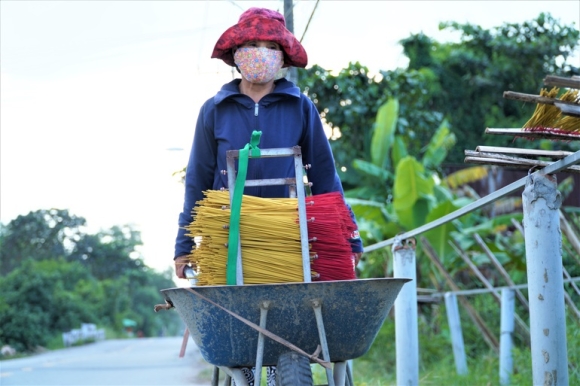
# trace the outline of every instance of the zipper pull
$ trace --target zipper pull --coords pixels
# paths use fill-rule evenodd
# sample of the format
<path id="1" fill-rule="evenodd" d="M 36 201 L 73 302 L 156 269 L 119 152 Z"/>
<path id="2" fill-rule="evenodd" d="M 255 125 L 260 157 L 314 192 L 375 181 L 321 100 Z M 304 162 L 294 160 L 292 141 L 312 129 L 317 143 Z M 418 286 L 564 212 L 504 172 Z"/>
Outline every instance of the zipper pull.
<path id="1" fill-rule="evenodd" d="M 254 110 L 255 116 L 258 116 L 259 105 L 257 102 L 255 105 L 255 112 Z"/>

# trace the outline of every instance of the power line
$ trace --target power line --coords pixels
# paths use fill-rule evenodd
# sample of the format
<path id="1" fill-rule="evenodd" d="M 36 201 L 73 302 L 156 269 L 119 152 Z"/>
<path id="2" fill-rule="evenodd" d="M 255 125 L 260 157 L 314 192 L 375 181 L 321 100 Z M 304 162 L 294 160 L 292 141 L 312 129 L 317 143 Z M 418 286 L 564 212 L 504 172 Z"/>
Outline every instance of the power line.
<path id="1" fill-rule="evenodd" d="M 229 2 L 237 7 L 243 11 L 245 11 L 245 9 L 243 7 L 236 3 L 236 1 L 232 0 L 228 0 Z"/>
<path id="2" fill-rule="evenodd" d="M 319 3 L 319 0 L 317 0 L 309 18 L 307 24 L 303 33 L 299 41 L 300 41 L 301 44 L 303 40 L 307 31 L 308 31 L 309 26 L 315 12 Z"/>

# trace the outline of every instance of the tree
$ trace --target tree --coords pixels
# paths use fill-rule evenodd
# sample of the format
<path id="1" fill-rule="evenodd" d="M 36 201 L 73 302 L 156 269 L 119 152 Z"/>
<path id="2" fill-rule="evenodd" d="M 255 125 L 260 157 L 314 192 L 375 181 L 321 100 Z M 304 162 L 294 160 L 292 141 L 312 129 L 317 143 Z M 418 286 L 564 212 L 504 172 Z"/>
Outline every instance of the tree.
<path id="1" fill-rule="evenodd" d="M 84 265 L 97 278 L 102 280 L 118 277 L 129 271 L 143 269 L 144 263 L 140 255 L 136 249 L 141 243 L 140 233 L 129 226 L 115 226 L 110 229 L 102 231 L 92 235 L 85 234 L 79 239 L 74 248 L 68 256 L 66 260 L 73 261 L 77 261 Z"/>
<path id="2" fill-rule="evenodd" d="M 339 174 L 346 190 L 364 184 L 371 185 L 374 181 L 361 181 L 362 176 L 353 169 L 353 162 L 357 159 L 367 159 L 371 151 L 371 144 L 377 111 L 388 99 L 396 99 L 398 103 L 398 117 L 395 130 L 402 142 L 411 154 L 421 154 L 432 136 L 433 128 L 439 126 L 443 120 L 443 116 L 429 106 L 429 96 L 433 91 L 433 73 L 429 70 L 406 70 L 384 71 L 374 75 L 369 73 L 368 68 L 358 63 L 350 63 L 348 67 L 342 70 L 336 76 L 316 65 L 307 70 L 299 69 L 300 86 L 316 105 L 331 132 L 330 138 Z M 392 173 L 392 166 L 386 158 L 386 170 Z"/>
<path id="3" fill-rule="evenodd" d="M 138 323 L 138 329 L 146 336 L 158 336 L 163 334 L 179 332 L 183 323 L 179 319 L 175 312 L 160 312 L 155 314 L 151 313 L 152 305 L 164 303 L 164 299 L 161 294 L 160 290 L 174 287 L 175 285 L 172 280 L 174 273 L 171 268 L 162 273 L 154 273 L 149 270 L 133 270 L 128 272 L 127 277 L 130 284 L 126 289 L 129 298 L 131 302 L 131 310 L 127 317 L 134 320 Z"/>
<path id="4" fill-rule="evenodd" d="M 502 98 L 503 91 L 511 89 L 524 92 L 536 92 L 546 72 L 572 74 L 579 71 L 567 63 L 570 53 L 578 44 L 579 31 L 569 26 L 562 26 L 550 16 L 542 14 L 535 20 L 520 24 L 509 24 L 490 30 L 475 26 L 452 23 L 442 24 L 441 28 L 452 28 L 462 34 L 460 43 L 439 44 L 423 34 L 413 35 L 401 42 L 410 61 L 408 68 L 370 75 L 367 68 L 358 63 L 352 63 L 335 75 L 318 66 L 300 72 L 301 87 L 316 105 L 331 131 L 330 137 L 337 165 L 347 197 L 363 198 L 368 204 L 365 209 L 355 208 L 359 221 L 377 241 L 397 230 L 393 223 L 408 229 L 426 220 L 429 212 L 436 208 L 424 201 L 431 193 L 419 197 L 409 205 L 395 205 L 396 211 L 389 205 L 398 196 L 401 203 L 416 196 L 400 194 L 413 174 L 428 182 L 430 173 L 437 173 L 440 180 L 444 178 L 442 171 L 443 162 L 457 162 L 463 158 L 463 150 L 496 141 L 512 141 L 504 138 L 481 138 L 486 126 L 508 127 L 521 126 L 533 111 L 534 105 L 525 110 L 517 103 Z M 451 134 L 461 146 L 448 148 L 450 156 L 432 143 L 445 143 Z M 412 208 L 412 212 L 405 214 L 403 208 Z M 433 194 L 441 196 L 442 191 L 434 190 Z M 444 125 L 449 133 L 440 131 Z"/>
<path id="5" fill-rule="evenodd" d="M 464 149 L 484 144 L 502 146 L 512 146 L 512 138 L 497 136 L 484 136 L 485 127 L 521 127 L 533 113 L 535 105 L 524 106 L 519 102 L 502 98 L 503 92 L 509 90 L 538 95 L 543 85 L 543 78 L 547 75 L 571 76 L 580 74 L 580 69 L 569 63 L 569 58 L 578 45 L 580 33 L 577 27 L 562 25 L 550 15 L 542 13 L 536 19 L 518 24 L 509 23 L 487 30 L 475 25 L 450 22 L 440 24 L 440 28 L 460 33 L 459 43 L 438 43 L 423 34 L 417 34 L 400 41 L 409 60 L 409 70 L 430 69 L 435 76 L 436 92 L 430 93 L 433 108 L 444 113 L 451 124 L 452 129 L 462 147 L 453 150 L 448 161 L 462 162 Z"/>
<path id="6" fill-rule="evenodd" d="M 410 61 L 409 68 L 392 71 L 382 71 L 375 76 L 369 76 L 365 68 L 357 63 L 335 75 L 316 67 L 304 72 L 303 87 L 333 130 L 331 140 L 338 167 L 341 171 L 347 200 L 356 215 L 364 244 L 381 241 L 439 218 L 477 199 L 477 195 L 468 195 L 460 190 L 461 184 L 485 175 L 485 167 L 472 168 L 462 175 L 445 176 L 442 171 L 443 162 L 461 160 L 463 150 L 483 144 L 501 143 L 498 138 L 481 140 L 485 127 L 521 127 L 533 112 L 534 105 L 524 109 L 517 103 L 502 98 L 503 91 L 512 90 L 537 94 L 543 78 L 546 74 L 566 75 L 577 74 L 578 70 L 567 64 L 568 55 L 578 44 L 578 31 L 571 27 L 563 27 L 548 16 L 541 15 L 537 20 L 519 25 L 508 25 L 489 31 L 476 27 L 450 23 L 443 28 L 455 28 L 463 35 L 460 43 L 439 44 L 424 35 L 415 35 L 402 42 Z M 521 235 L 514 231 L 511 221 L 520 218 L 522 213 L 490 216 L 484 210 L 479 210 L 425 233 L 425 237 L 435 249 L 449 273 L 470 289 L 479 284 L 465 273 L 469 268 L 447 242 L 455 240 L 475 264 L 482 267 L 489 263 L 489 258 L 475 242 L 473 234 L 479 234 L 502 264 L 519 283 L 525 280 L 525 257 Z M 417 282 L 419 287 L 445 288 L 443 277 L 427 259 L 423 259 L 420 242 L 417 251 Z M 381 277 L 388 273 L 388 252 L 384 249 L 364 254 L 359 277 Z M 441 319 L 436 307 L 421 308 L 425 328 L 441 329 Z M 484 344 L 477 343 L 471 348 L 473 355 L 479 357 L 489 351 Z M 431 339 L 433 335 L 427 330 L 425 336 Z"/>
<path id="7" fill-rule="evenodd" d="M 85 323 L 93 323 L 119 331 L 123 330 L 122 319 L 129 318 L 138 321 L 138 327 L 147 337 L 164 333 L 175 334 L 180 330 L 182 325 L 177 314 L 171 312 L 156 314 L 152 312 L 153 305 L 164 302 L 159 290 L 174 287 L 170 271 L 158 273 L 146 266 L 136 249 L 141 243 L 140 233 L 129 226 L 118 226 L 92 234 L 85 233 L 83 218 L 69 215 L 68 211 L 52 209 L 32 212 L 25 216 L 19 216 L 7 225 L 0 228 L 0 255 L 5 273 L 0 281 L 0 344 L 9 344 L 19 350 L 33 350 L 38 346 L 44 346 L 50 339 Z"/>
<path id="8" fill-rule="evenodd" d="M 32 211 L 25 215 L 21 215 L 10 222 L 7 226 L 0 228 L 0 275 L 6 275 L 28 259 L 40 260 L 66 256 L 79 240 L 84 230 L 86 219 L 69 214 L 67 210 L 52 209 Z"/>
<path id="9" fill-rule="evenodd" d="M 90 274 L 83 269 L 78 263 L 68 263 L 61 259 L 36 261 L 29 259 L 2 279 L 0 286 L 4 304 L 4 308 L 0 314 L 0 341 L 9 344 L 18 350 L 33 350 L 38 346 L 44 346 L 51 337 L 58 333 L 68 331 L 73 328 L 78 328 L 81 322 L 98 321 L 98 311 L 90 301 L 74 291 L 75 284 L 80 280 L 91 280 Z"/>

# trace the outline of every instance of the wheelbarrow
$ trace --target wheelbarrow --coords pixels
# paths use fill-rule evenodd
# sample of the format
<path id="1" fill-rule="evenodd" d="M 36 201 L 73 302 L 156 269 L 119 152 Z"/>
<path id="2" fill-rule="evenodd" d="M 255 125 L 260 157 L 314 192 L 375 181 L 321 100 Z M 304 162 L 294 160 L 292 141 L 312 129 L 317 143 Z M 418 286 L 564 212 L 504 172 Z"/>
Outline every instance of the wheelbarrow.
<path id="1" fill-rule="evenodd" d="M 231 150 L 227 152 L 227 174 L 231 202 L 235 202 L 236 194 L 241 195 L 244 187 L 282 184 L 290 186 L 290 197 L 298 197 L 298 206 L 304 279 L 303 283 L 258 284 L 244 285 L 243 281 L 241 247 L 233 248 L 238 251 L 235 285 L 162 289 L 167 305 L 176 308 L 205 360 L 216 367 L 212 384 L 217 386 L 219 369 L 226 373 L 226 385 L 233 379 L 237 386 L 244 386 L 248 384 L 241 368 L 256 367 L 256 385 L 259 385 L 262 366 L 277 366 L 277 384 L 284 386 L 312 385 L 311 363 L 318 363 L 325 367 L 329 386 L 353 384 L 351 372 L 346 361 L 360 357 L 368 351 L 404 283 L 411 279 L 393 278 L 311 282 L 308 243 L 301 151 L 299 146 L 277 149 L 256 149 L 261 132 L 254 132 L 250 143 L 243 151 Z M 242 179 L 236 178 L 235 161 L 240 158 L 240 170 L 245 169 L 249 158 L 294 157 L 295 178 L 245 181 L 245 171 Z M 248 149 L 261 150 L 252 154 Z"/>
<path id="2" fill-rule="evenodd" d="M 227 374 L 226 382 L 233 378 L 237 386 L 248 385 L 241 368 L 256 367 L 256 380 L 260 379 L 261 367 L 277 365 L 277 384 L 294 386 L 312 383 L 310 363 L 319 363 L 325 366 L 329 385 L 353 385 L 351 373 L 346 361 L 360 357 L 368 351 L 387 316 L 401 288 L 409 279 L 389 278 L 338 281 L 231 286 L 216 286 L 166 289 L 161 291 L 167 303 L 173 305 L 186 325 L 193 340 L 199 348 L 204 359 Z M 217 376 L 211 384 L 218 385 Z M 321 350 L 323 360 L 317 359 Z"/>

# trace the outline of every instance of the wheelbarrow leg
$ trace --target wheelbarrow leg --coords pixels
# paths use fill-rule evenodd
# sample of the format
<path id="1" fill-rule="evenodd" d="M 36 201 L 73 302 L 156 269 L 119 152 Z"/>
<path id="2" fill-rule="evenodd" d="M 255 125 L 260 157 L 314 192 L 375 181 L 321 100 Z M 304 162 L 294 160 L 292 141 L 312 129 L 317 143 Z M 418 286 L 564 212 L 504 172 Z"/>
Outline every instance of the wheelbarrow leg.
<path id="1" fill-rule="evenodd" d="M 322 315 L 321 308 L 321 304 L 320 300 L 312 300 L 312 305 L 315 315 L 319 336 L 320 342 L 322 346 L 323 359 L 328 362 L 330 362 L 330 358 L 326 336 L 325 331 Z M 331 369 L 326 369 L 327 380 L 328 382 L 328 386 L 335 386 L 333 372 Z"/>
<path id="2" fill-rule="evenodd" d="M 346 371 L 347 381 L 347 386 L 354 386 L 353 373 L 353 362 L 352 360 L 348 360 L 347 363 Z"/>
<path id="3" fill-rule="evenodd" d="M 242 370 L 236 368 L 232 368 L 223 366 L 219 366 L 219 369 L 223 371 L 226 375 L 226 381 L 224 382 L 224 386 L 230 386 L 232 378 L 234 381 L 236 386 L 248 386 L 248 382 Z"/>
<path id="4" fill-rule="evenodd" d="M 211 386 L 219 386 L 219 368 L 216 366 L 214 366 L 213 371 L 211 383 Z"/>
<path id="5" fill-rule="evenodd" d="M 257 353 L 255 365 L 255 372 L 254 377 L 255 381 L 255 385 L 261 385 L 262 373 L 262 368 L 264 349 L 264 336 L 260 331 L 259 333 L 257 347 Z M 267 316 L 268 310 L 270 306 L 270 301 L 263 301 L 260 305 L 260 326 L 262 329 L 266 329 Z"/>
<path id="6" fill-rule="evenodd" d="M 335 362 L 333 371 L 334 377 L 334 381 L 336 386 L 345 386 L 347 369 L 347 363 L 345 362 Z"/>
<path id="7" fill-rule="evenodd" d="M 183 336 L 182 343 L 179 355 L 180 358 L 183 358 L 185 354 L 186 349 L 189 337 L 189 330 L 186 326 L 186 328 Z"/>

